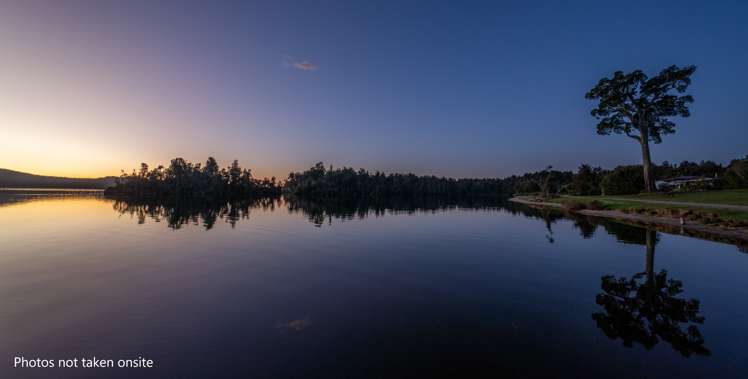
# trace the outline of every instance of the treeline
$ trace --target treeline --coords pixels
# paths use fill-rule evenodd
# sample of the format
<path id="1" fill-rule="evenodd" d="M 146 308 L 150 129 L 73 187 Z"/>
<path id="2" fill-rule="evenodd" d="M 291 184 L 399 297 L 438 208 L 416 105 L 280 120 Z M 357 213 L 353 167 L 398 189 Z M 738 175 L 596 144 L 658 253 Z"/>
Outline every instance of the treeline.
<path id="1" fill-rule="evenodd" d="M 283 187 L 284 194 L 305 198 L 321 199 L 342 198 L 360 198 L 374 200 L 395 197 L 409 198 L 421 196 L 461 198 L 472 197 L 506 197 L 518 194 L 539 193 L 585 195 L 599 195 L 634 194 L 642 192 L 644 188 L 642 165 L 619 166 L 613 169 L 605 169 L 584 164 L 575 173 L 571 171 L 546 170 L 502 178 L 458 179 L 430 176 L 419 176 L 412 174 L 385 174 L 381 172 L 370 172 L 363 169 L 355 170 L 348 167 L 339 168 L 325 167 L 321 161 L 307 171 L 290 173 Z M 748 157 L 734 160 L 726 167 L 712 161 L 691 162 L 687 161 L 676 164 L 665 162 L 653 165 L 654 177 L 659 180 L 682 176 L 694 176 L 716 178 L 715 188 L 731 189 L 738 188 L 748 188 Z"/>
<path id="2" fill-rule="evenodd" d="M 467 197 L 506 197 L 515 192 L 516 188 L 530 188 L 527 184 L 542 180 L 549 175 L 545 172 L 528 173 L 520 177 L 514 176 L 503 179 L 496 178 L 476 179 L 459 179 L 431 176 L 419 176 L 412 174 L 386 174 L 377 171 L 372 173 L 363 169 L 356 170 L 346 167 L 334 169 L 325 167 L 321 161 L 307 171 L 290 173 L 284 185 L 284 194 L 300 197 L 323 199 L 336 198 L 361 198 L 374 200 L 395 197 L 410 198 L 418 196 L 462 198 Z M 572 172 L 553 172 L 558 178 L 571 178 Z"/>
<path id="3" fill-rule="evenodd" d="M 270 179 L 255 179 L 252 175 L 251 170 L 242 168 L 235 159 L 230 166 L 221 169 L 215 159 L 210 156 L 204 165 L 188 162 L 181 158 L 172 159 L 168 167 L 159 166 L 149 170 L 148 164 L 142 163 L 139 171 L 134 171 L 130 174 L 123 173 L 115 182 L 114 186 L 108 188 L 105 192 L 107 196 L 146 199 L 185 199 L 205 201 L 215 201 L 233 199 L 255 198 L 277 196 L 281 194 L 281 187 L 274 177 Z"/>
<path id="4" fill-rule="evenodd" d="M 190 163 L 181 158 L 174 158 L 168 167 L 159 166 L 151 170 L 144 162 L 139 171 L 121 175 L 106 192 L 108 196 L 147 199 L 185 199 L 205 201 L 217 201 L 278 196 L 283 194 L 300 198 L 319 199 L 361 199 L 368 201 L 397 198 L 436 197 L 457 199 L 484 197 L 504 198 L 517 194 L 538 193 L 584 195 L 596 195 L 637 194 L 645 188 L 641 165 L 619 166 L 610 170 L 583 164 L 575 173 L 571 171 L 546 170 L 500 178 L 459 179 L 409 174 L 388 174 L 346 167 L 340 168 L 325 167 L 321 162 L 302 172 L 291 172 L 284 184 L 272 179 L 254 179 L 250 170 L 240 167 L 237 161 L 222 169 L 211 156 L 204 165 Z M 654 177 L 660 180 L 680 176 L 696 176 L 718 178 L 715 188 L 748 188 L 748 157 L 734 160 L 726 167 L 712 161 L 653 164 Z"/>
<path id="5" fill-rule="evenodd" d="M 559 192 L 574 195 L 604 195 L 635 194 L 641 192 L 644 188 L 643 170 L 641 165 L 619 166 L 612 170 L 608 170 L 583 164 L 573 176 L 570 183 L 563 184 Z M 713 189 L 729 189 L 748 188 L 748 155 L 744 158 L 732 160 L 730 164 L 726 167 L 712 161 L 690 162 L 685 160 L 677 165 L 666 161 L 659 165 L 655 164 L 652 167 L 654 176 L 658 181 L 681 176 L 693 176 L 713 178 L 717 179 L 713 185 Z"/>

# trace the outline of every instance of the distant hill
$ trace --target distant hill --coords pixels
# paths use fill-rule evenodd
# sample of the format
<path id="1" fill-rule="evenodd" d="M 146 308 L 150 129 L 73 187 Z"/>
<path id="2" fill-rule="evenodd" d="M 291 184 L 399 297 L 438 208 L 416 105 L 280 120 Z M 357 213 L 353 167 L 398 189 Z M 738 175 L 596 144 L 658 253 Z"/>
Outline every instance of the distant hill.
<path id="1" fill-rule="evenodd" d="M 0 168 L 0 188 L 63 188 L 86 189 L 103 189 L 114 185 L 115 177 L 90 178 L 74 178 L 47 176 L 36 175 Z"/>

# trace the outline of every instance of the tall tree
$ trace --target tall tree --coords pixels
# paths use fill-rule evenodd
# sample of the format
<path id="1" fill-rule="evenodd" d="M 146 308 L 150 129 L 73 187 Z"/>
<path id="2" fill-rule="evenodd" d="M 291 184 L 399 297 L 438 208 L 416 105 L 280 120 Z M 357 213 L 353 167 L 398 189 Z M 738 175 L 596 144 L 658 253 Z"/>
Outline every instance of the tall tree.
<path id="1" fill-rule="evenodd" d="M 550 188 L 550 184 L 553 172 L 551 171 L 553 167 L 550 165 L 546 167 L 547 175 L 544 182 L 543 189 L 543 198 L 547 199 L 549 198 Z"/>
<path id="2" fill-rule="evenodd" d="M 675 124 L 670 118 L 675 116 L 686 117 L 690 115 L 688 104 L 693 102 L 693 96 L 683 94 L 691 83 L 691 76 L 697 68 L 692 65 L 681 68 L 674 65 L 663 70 L 656 76 L 650 78 L 639 69 L 625 75 L 622 71 L 615 72 L 612 78 L 604 78 L 584 96 L 590 100 L 599 100 L 596 108 L 590 114 L 598 119 L 597 133 L 603 135 L 624 134 L 641 145 L 645 189 L 647 193 L 655 190 L 649 142 L 661 143 L 663 135 L 675 133 Z"/>

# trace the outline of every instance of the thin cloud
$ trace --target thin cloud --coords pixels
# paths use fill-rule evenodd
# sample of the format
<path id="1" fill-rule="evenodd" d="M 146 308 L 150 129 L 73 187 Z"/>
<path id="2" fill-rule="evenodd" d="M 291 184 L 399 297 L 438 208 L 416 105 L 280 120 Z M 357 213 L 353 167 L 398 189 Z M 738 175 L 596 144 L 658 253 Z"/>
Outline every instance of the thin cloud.
<path id="1" fill-rule="evenodd" d="M 284 65 L 287 67 L 292 67 L 292 68 L 304 71 L 316 71 L 319 67 L 318 65 L 305 60 L 303 61 L 299 61 L 293 60 L 287 57 L 284 61 Z"/>
<path id="2" fill-rule="evenodd" d="M 307 61 L 304 61 L 300 62 L 294 62 L 292 65 L 294 68 L 305 71 L 314 71 L 318 69 L 318 65 L 312 63 Z"/>

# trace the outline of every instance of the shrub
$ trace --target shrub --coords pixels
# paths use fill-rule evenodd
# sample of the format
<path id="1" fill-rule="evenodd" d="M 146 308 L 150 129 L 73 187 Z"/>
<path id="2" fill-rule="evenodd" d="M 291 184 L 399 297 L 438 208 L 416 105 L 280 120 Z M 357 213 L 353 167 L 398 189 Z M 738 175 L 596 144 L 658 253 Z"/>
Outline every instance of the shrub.
<path id="1" fill-rule="evenodd" d="M 636 194 L 642 191 L 644 187 L 644 183 L 642 167 L 638 165 L 634 165 L 630 166 L 618 166 L 611 172 L 603 177 L 600 184 L 601 190 L 603 195 L 613 195 Z"/>
<path id="2" fill-rule="evenodd" d="M 524 181 L 524 180 L 517 183 L 516 188 L 516 192 L 521 194 L 525 194 L 538 193 L 540 190 L 540 186 L 536 183 L 532 181 Z"/>
<path id="3" fill-rule="evenodd" d="M 726 171 L 721 181 L 723 188 L 733 189 L 744 188 L 748 188 L 748 155 L 746 158 L 733 160 Z"/>
<path id="4" fill-rule="evenodd" d="M 586 164 L 582 164 L 575 175 L 573 176 L 572 181 L 566 188 L 569 193 L 576 195 L 600 195 L 600 179 L 602 175 L 602 168 L 593 168 Z"/>

